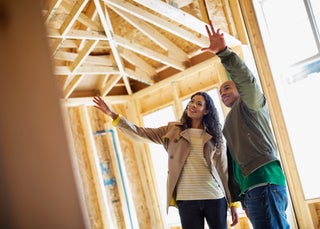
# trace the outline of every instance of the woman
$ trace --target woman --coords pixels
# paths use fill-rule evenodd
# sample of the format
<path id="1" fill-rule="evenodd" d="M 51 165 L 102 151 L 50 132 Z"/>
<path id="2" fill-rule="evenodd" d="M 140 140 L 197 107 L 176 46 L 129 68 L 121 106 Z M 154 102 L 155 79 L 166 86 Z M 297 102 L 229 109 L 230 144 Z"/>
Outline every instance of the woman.
<path id="1" fill-rule="evenodd" d="M 227 161 L 226 153 L 223 149 L 223 139 L 217 111 L 211 98 L 206 92 L 198 92 L 193 94 L 179 122 L 170 122 L 165 126 L 157 128 L 146 128 L 137 126 L 131 123 L 122 116 L 116 113 L 98 96 L 94 97 L 95 107 L 113 119 L 113 125 L 129 136 L 134 140 L 162 144 L 168 153 L 167 203 L 167 207 L 174 206 L 178 207 L 181 222 L 183 229 L 195 229 L 204 228 L 204 219 L 210 228 L 227 229 L 227 207 L 230 200 L 230 194 L 228 188 Z M 236 209 L 234 205 L 230 203 L 232 219 L 232 226 L 238 222 L 238 217 Z"/>

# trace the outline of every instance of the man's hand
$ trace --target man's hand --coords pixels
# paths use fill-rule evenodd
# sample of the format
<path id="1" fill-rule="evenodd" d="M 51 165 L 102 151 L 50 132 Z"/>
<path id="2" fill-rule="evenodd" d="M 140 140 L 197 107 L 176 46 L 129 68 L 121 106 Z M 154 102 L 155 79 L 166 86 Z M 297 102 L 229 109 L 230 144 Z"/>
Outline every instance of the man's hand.
<path id="1" fill-rule="evenodd" d="M 209 51 L 215 53 L 221 52 L 222 51 L 226 49 L 227 47 L 224 37 L 224 34 L 220 31 L 219 27 L 216 31 L 215 28 L 213 26 L 211 19 L 209 25 L 206 25 L 206 28 L 210 42 L 210 46 L 205 48 L 200 49 L 203 51 Z"/>

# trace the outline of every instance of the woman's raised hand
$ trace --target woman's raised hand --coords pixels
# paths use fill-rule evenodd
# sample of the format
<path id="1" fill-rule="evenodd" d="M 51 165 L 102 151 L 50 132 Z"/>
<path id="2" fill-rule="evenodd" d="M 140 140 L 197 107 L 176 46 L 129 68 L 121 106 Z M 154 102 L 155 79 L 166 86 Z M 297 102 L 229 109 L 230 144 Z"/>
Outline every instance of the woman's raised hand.
<path id="1" fill-rule="evenodd" d="M 108 106 L 100 96 L 95 96 L 93 99 L 93 101 L 96 105 L 93 106 L 100 110 L 104 113 L 109 116 L 113 119 L 117 118 L 118 114 L 114 112 L 110 106 Z"/>

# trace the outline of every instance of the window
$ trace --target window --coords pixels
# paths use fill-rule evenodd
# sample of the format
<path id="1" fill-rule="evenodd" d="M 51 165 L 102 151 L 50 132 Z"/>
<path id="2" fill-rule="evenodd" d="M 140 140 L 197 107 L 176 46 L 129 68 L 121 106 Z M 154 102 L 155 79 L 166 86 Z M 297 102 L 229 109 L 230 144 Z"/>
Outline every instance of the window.
<path id="1" fill-rule="evenodd" d="M 320 95 L 319 91 L 320 79 L 320 42 L 319 38 L 320 24 L 320 0 L 254 0 L 254 6 L 269 60 L 284 117 L 298 170 L 306 199 L 320 198 L 320 186 L 315 184 L 314 180 L 310 178 L 315 176 L 315 169 L 318 165 L 318 155 L 320 151 L 317 143 L 319 134 L 320 123 L 319 119 L 320 115 L 319 102 Z"/>
<path id="2" fill-rule="evenodd" d="M 310 0 L 310 4 L 311 12 L 313 16 L 313 18 L 317 32 L 318 32 L 318 36 L 319 36 L 320 28 L 320 1 L 316 0 Z"/>
<path id="3" fill-rule="evenodd" d="M 314 14 L 312 10 L 307 8 L 303 0 L 284 0 L 280 1 L 274 0 L 257 0 L 254 1 L 259 23 L 261 26 L 265 42 L 272 48 L 267 51 L 273 51 L 273 60 L 283 67 L 291 66 L 291 65 L 305 62 L 315 57 L 319 57 L 319 42 L 317 36 L 317 27 L 313 22 Z M 284 17 L 284 11 L 286 12 Z M 277 59 L 281 61 L 276 61 Z"/>

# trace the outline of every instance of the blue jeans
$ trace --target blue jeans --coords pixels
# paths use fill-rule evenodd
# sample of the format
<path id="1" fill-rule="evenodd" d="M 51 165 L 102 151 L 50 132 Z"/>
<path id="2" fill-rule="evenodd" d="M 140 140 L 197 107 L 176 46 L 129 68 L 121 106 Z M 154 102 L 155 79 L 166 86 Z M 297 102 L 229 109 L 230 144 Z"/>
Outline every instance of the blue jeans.
<path id="1" fill-rule="evenodd" d="M 250 190 L 245 193 L 244 198 L 244 204 L 246 207 L 248 212 L 248 216 L 252 224 L 254 229 L 286 229 L 290 228 L 289 223 L 288 225 L 286 214 L 286 210 L 288 203 L 287 191 L 286 186 L 282 186 L 278 185 L 268 184 L 268 185 L 257 187 Z"/>
<path id="2" fill-rule="evenodd" d="M 199 229 L 204 228 L 204 220 L 206 220 L 208 225 L 210 229 L 227 229 L 227 203 L 225 197 L 220 199 L 204 200 L 197 200 L 177 201 L 178 208 L 182 227 L 184 229 Z"/>

